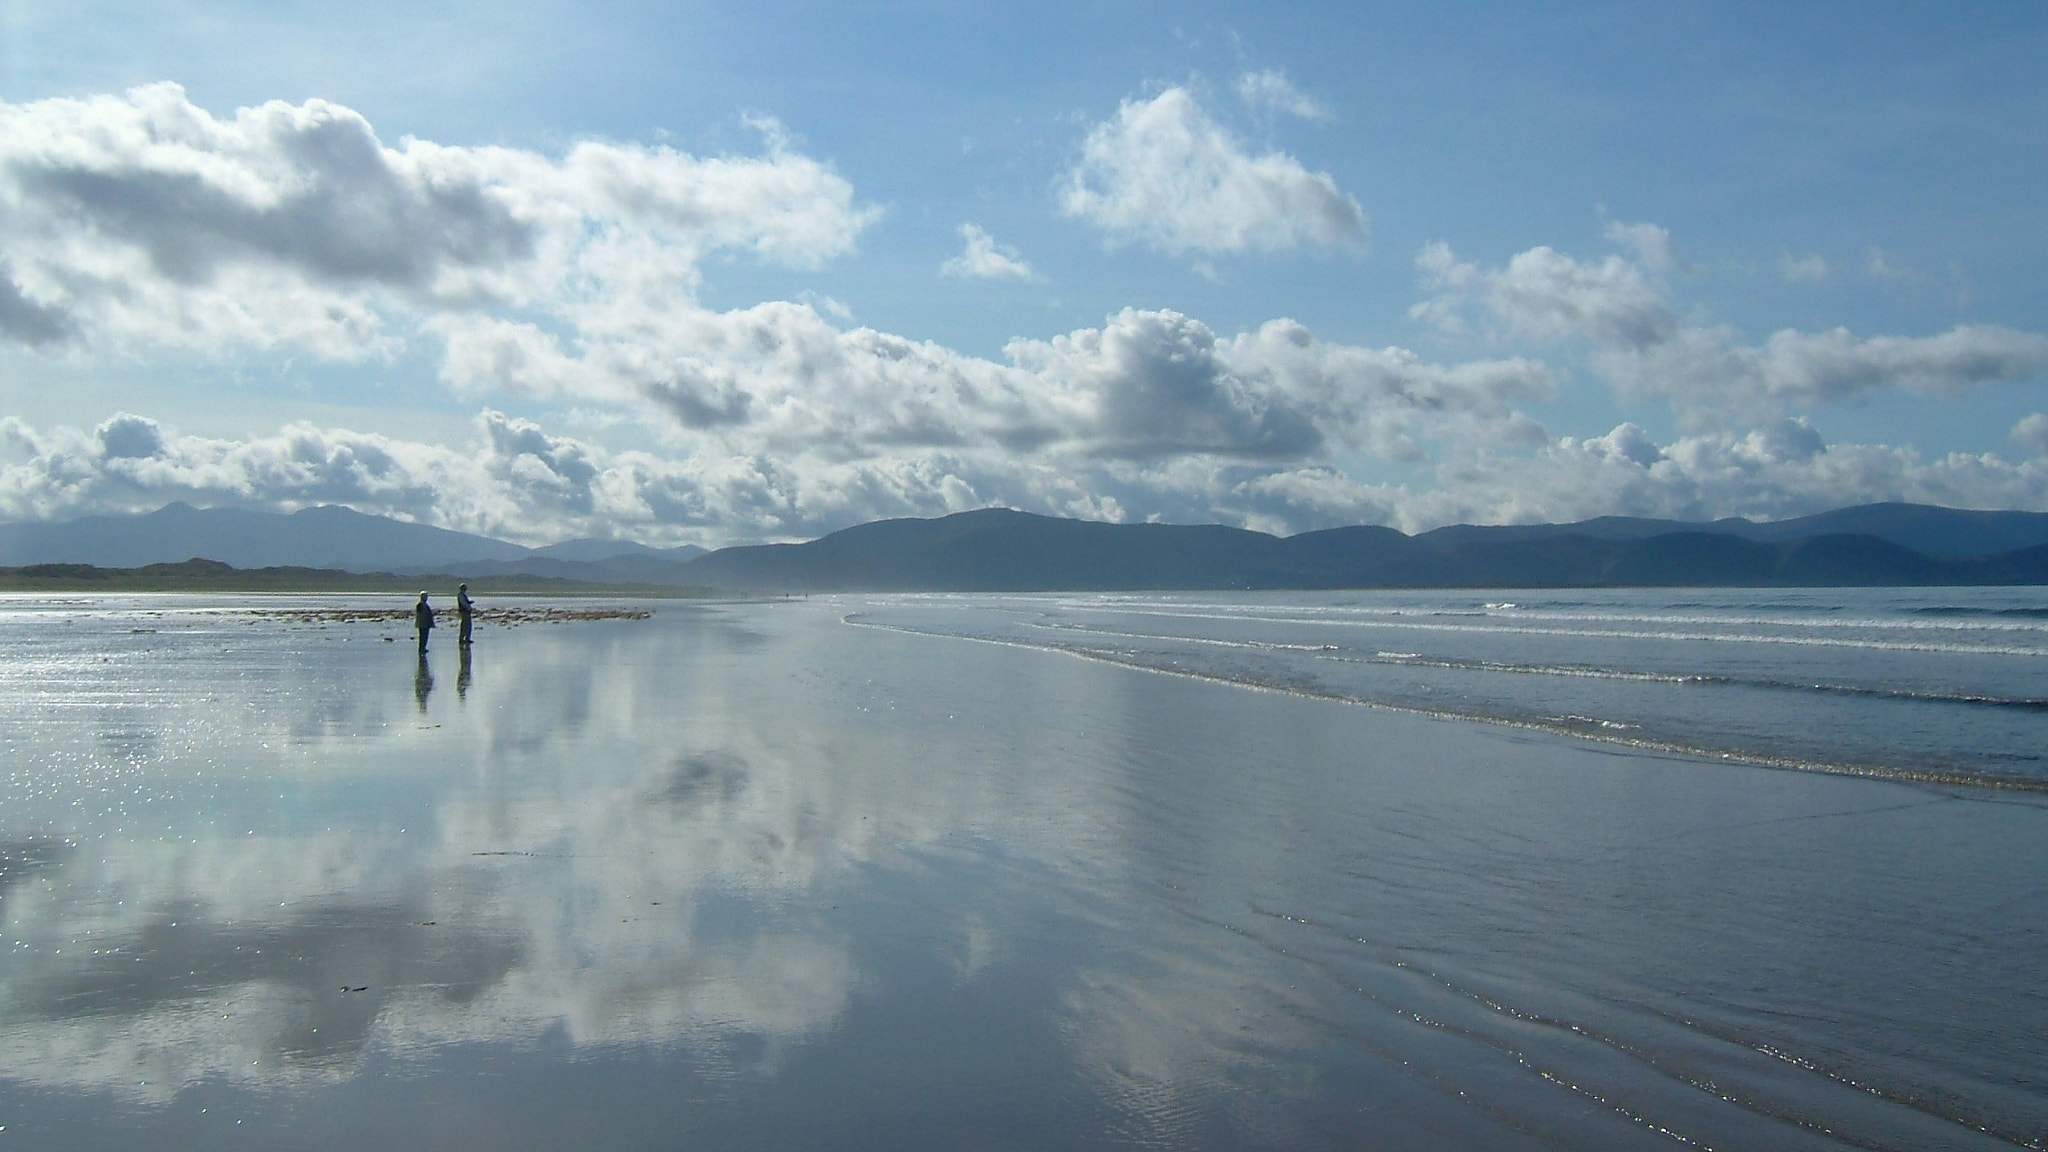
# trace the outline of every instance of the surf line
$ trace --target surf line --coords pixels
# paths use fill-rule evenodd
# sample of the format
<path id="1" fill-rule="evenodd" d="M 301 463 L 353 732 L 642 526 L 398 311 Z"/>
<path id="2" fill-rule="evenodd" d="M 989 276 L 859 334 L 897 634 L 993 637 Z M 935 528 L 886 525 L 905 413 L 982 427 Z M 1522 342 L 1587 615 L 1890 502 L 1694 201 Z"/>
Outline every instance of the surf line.
<path id="1" fill-rule="evenodd" d="M 861 619 L 862 613 L 849 613 L 840 617 L 840 624 L 928 638 L 958 640 L 1096 661 L 1119 667 L 1247 690 L 1313 699 L 1447 721 L 1485 724 L 1691 759 L 1771 769 L 1945 787 L 1959 787 L 2048 794 L 2048 781 L 2024 777 L 1840 764 L 1731 751 L 1717 751 L 1665 741 L 1617 735 L 1538 722 L 1387 703 L 1304 686 L 1276 686 L 1187 669 L 1160 667 L 1110 654 L 996 638 L 937 632 Z"/>
<path id="2" fill-rule="evenodd" d="M 1171 612 L 1132 608 L 1094 608 L 1098 611 L 1120 611 L 1126 614 L 1184 619 L 1449 632 L 1481 635 L 1500 634 L 1602 639 L 1771 644 L 1808 647 L 1838 647 L 1869 650 L 2028 657 L 2038 658 L 2045 653 L 2041 648 L 2004 645 L 1956 644 L 1860 639 L 1849 637 L 1806 636 L 1732 632 L 1698 632 L 1546 627 L 1518 627 L 1487 624 L 1451 624 L 1402 619 L 1356 619 L 1271 615 Z"/>
<path id="3" fill-rule="evenodd" d="M 1730 686 L 1938 703 L 2048 711 L 2048 699 L 1999 697 L 1979 694 L 1929 692 L 1828 683 L 1716 675 L 1644 672 L 1572 665 L 1542 665 L 1445 658 L 1425 658 L 1416 653 L 1382 653 L 1372 658 L 1342 655 L 1338 645 L 1236 640 L 1026 620 L 1023 625 L 1052 632 L 1214 646 L 1257 651 L 1305 652 L 1320 658 L 1344 663 L 1435 668 L 1446 670 L 1523 674 L 1661 684 Z"/>

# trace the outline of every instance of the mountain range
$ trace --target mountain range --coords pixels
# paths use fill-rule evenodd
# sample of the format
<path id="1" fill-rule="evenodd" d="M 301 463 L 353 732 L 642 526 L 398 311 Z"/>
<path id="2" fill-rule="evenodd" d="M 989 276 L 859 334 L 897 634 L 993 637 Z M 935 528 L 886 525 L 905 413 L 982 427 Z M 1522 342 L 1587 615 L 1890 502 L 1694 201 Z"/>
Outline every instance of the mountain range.
<path id="1" fill-rule="evenodd" d="M 717 587 L 783 591 L 986 591 L 1515 586 L 2048 584 L 2048 515 L 1957 511 L 1891 504 L 1766 525 L 1740 520 L 1703 524 L 1611 518 L 1571 525 L 1445 528 L 1412 537 L 1386 527 L 1343 527 L 1282 538 L 1218 525 L 1102 524 L 990 508 L 931 520 L 890 520 L 858 526 L 803 544 L 727 548 L 699 558 L 686 567 L 690 583 Z"/>
<path id="2" fill-rule="evenodd" d="M 130 567 L 202 557 L 242 568 L 289 566 L 371 572 L 546 576 L 604 583 L 695 585 L 743 591 L 990 591 L 1479 586 L 2048 584 L 2048 514 L 1889 503 L 1860 506 L 1771 523 L 1732 518 L 1707 523 L 1609 516 L 1570 524 L 1447 527 L 1413 536 L 1386 527 L 1354 526 L 1283 537 L 1219 525 L 1107 524 L 989 508 L 938 518 L 876 521 L 799 544 L 662 549 L 621 540 L 578 540 L 537 548 L 325 506 L 288 514 L 173 504 L 146 514 L 0 526 L 0 566 L 61 563 Z"/>
<path id="3" fill-rule="evenodd" d="M 533 575 L 608 582 L 640 582 L 640 570 L 665 570 L 706 551 L 693 545 L 664 550 L 625 540 L 574 540 L 538 548 L 358 512 L 342 506 L 322 506 L 285 514 L 234 508 L 197 509 L 181 501 L 145 514 L 86 517 L 66 522 L 31 522 L 0 525 L 0 566 L 66 563 L 125 568 L 197 558 L 216 560 L 241 569 L 272 567 L 324 568 L 355 572 L 436 572 L 458 567 L 474 575 Z"/>

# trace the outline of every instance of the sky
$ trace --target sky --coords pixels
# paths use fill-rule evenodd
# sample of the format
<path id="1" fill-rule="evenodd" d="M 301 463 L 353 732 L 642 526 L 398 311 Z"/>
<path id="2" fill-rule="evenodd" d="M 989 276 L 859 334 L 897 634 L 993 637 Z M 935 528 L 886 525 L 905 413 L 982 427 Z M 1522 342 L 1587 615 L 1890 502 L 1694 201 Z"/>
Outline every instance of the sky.
<path id="1" fill-rule="evenodd" d="M 1774 519 L 1881 500 L 2048 511 L 2048 12 L 2036 4 L 878 3 L 331 4 L 0 0 L 0 521 L 55 520 L 186 503 L 286 510 L 327 503 L 532 544 L 592 536 L 707 546 L 808 538 L 856 523 L 993 506 L 1113 521 L 1219 522 L 1283 534 L 1338 525 L 1559 522 L 1604 515 Z"/>

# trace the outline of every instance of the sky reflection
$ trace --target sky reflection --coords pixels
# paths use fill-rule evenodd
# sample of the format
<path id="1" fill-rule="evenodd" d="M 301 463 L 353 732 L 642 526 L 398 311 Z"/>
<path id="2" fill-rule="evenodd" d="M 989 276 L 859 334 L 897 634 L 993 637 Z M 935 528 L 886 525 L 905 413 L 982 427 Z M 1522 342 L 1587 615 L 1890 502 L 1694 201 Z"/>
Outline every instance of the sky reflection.
<path id="1" fill-rule="evenodd" d="M 482 628 L 473 654 L 438 645 L 422 668 L 399 625 L 218 611 L 220 602 L 138 598 L 83 606 L 0 602 L 0 665 L 10 766 L 0 798 L 0 1124 L 27 1143 L 148 1137 L 160 1147 L 219 1146 L 230 1113 L 251 1146 L 352 1147 L 443 1138 L 498 1147 L 607 1146 L 898 1146 L 911 1130 L 929 1143 L 1060 1146 L 1658 1146 L 1638 1122 L 1531 1072 L 1562 1069 L 1707 1133 L 1778 1140 L 1783 1127 L 1708 1098 L 1573 1032 L 1528 1031 L 1541 1011 L 1621 1031 L 1682 1004 L 1701 919 L 1721 918 L 1720 988 L 1739 986 L 1739 952 L 1804 912 L 1715 903 L 1699 894 L 1730 879 L 1696 855 L 1665 875 L 1635 851 L 1712 806 L 1683 802 L 1721 779 L 1458 726 L 1149 675 L 1063 656 L 843 626 L 838 604 L 663 605 L 653 618 Z M 1758 773 L 1775 811 L 1887 810 L 1896 786 Z M 1640 938 L 1601 910 L 1648 889 L 1674 935 Z M 1741 1042 L 1686 1036 L 1734 1074 L 1757 1059 Z M 1793 1112 L 1834 1101 L 1825 1085 L 1783 1090 Z M 1627 1006 L 1588 1006 L 1585 988 L 1627 989 Z M 1637 804 L 1660 815 L 1635 830 L 1610 818 Z M 1999 835 L 2024 838 L 2040 810 L 2026 808 Z M 1867 1130 L 1914 1134 L 1913 1122 L 1881 1119 Z M 1937 878 L 1904 898 L 1932 907 Z M 2007 1116 L 2039 1107 L 2023 1090 Z"/>

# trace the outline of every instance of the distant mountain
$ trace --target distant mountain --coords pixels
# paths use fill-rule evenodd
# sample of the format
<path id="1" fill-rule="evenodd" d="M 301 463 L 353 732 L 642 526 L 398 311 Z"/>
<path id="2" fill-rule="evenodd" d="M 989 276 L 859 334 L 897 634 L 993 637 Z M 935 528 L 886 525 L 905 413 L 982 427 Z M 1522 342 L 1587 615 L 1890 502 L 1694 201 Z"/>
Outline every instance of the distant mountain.
<path id="1" fill-rule="evenodd" d="M 1840 509 L 1800 518 L 1757 524 L 1745 532 L 1753 539 L 1778 541 L 1832 534 L 1862 534 L 1875 536 L 1934 557 L 1988 556 L 2048 544 L 2048 514 L 2026 512 L 1961 510 L 1902 503 L 1882 503 Z M 1716 524 L 1743 524 L 1747 521 L 1721 521 Z"/>
<path id="2" fill-rule="evenodd" d="M 1758 522 L 1732 517 L 1706 523 L 1625 517 L 1604 517 L 1574 523 L 1504 526 L 1456 525 L 1421 534 L 1420 539 L 1447 542 L 1548 539 L 1568 535 L 1607 540 L 1635 540 L 1682 532 L 1725 534 L 1758 541 L 1780 542 L 1826 535 L 1870 535 L 1933 557 L 1987 556 L 2048 543 L 2048 513 L 1961 510 L 1903 503 L 1881 503 L 1840 509 L 1781 521 Z"/>
<path id="3" fill-rule="evenodd" d="M 651 549 L 643 554 L 631 553 L 594 561 L 560 559 L 536 553 L 513 560 L 478 560 L 461 562 L 458 567 L 463 574 L 481 577 L 500 576 L 531 576 L 600 583 L 660 584 L 683 585 L 690 582 L 684 573 L 685 560 L 705 554 L 702 548 L 688 546 L 673 551 L 681 557 L 674 559 L 668 551 Z M 403 573 L 445 572 L 449 565 L 407 565 L 392 570 Z"/>
<path id="4" fill-rule="evenodd" d="M 0 565 L 15 566 L 45 563 L 79 563 L 107 567 L 131 567 L 203 557 L 243 568 L 294 566 L 369 571 L 421 565 L 432 566 L 487 559 L 511 559 L 528 554 L 524 547 L 498 540 L 362 514 L 341 506 L 322 506 L 287 515 L 233 508 L 199 509 L 176 502 L 149 514 L 125 516 L 96 516 L 60 523 L 22 523 L 0 526 Z"/>
<path id="5" fill-rule="evenodd" d="M 0 524 L 0 566 L 65 563 L 124 569 L 201 557 L 245 569 L 287 566 L 366 572 L 420 572 L 462 567 L 481 575 L 531 575 L 606 582 L 645 582 L 640 571 L 668 571 L 705 550 L 691 545 L 665 551 L 628 541 L 572 541 L 536 550 L 486 537 L 364 514 L 339 506 L 323 506 L 285 514 L 231 508 L 199 509 L 178 502 L 147 514 L 87 517 L 66 522 Z"/>
<path id="6" fill-rule="evenodd" d="M 289 514 L 170 505 L 150 514 L 0 525 L 0 566 L 64 563 L 129 568 L 201 557 L 246 569 L 287 566 L 398 573 L 461 573 L 481 578 L 527 576 L 605 583 L 704 585 L 740 590 L 1072 590 L 1680 584 L 1959 584 L 2048 582 L 2048 513 L 1966 511 L 1897 503 L 1871 505 L 1767 524 L 1733 518 L 1707 523 L 1612 517 L 1561 525 L 1451 526 L 1411 537 L 1388 527 L 1354 526 L 1280 537 L 1217 525 L 1104 524 L 988 509 L 929 520 L 901 519 L 862 524 L 803 544 L 738 547 L 707 554 L 697 548 L 657 549 L 626 540 L 575 540 L 538 549 L 327 506 Z"/>
<path id="7" fill-rule="evenodd" d="M 1274 537 L 1218 525 L 1113 524 L 1053 518 L 1003 509 L 984 509 L 931 520 L 899 519 L 859 525 L 804 544 L 729 548 L 713 552 L 684 566 L 691 582 L 712 586 L 788 590 L 1044 590 L 1202 586 L 1223 587 L 1270 582 L 1284 544 Z"/>
<path id="8" fill-rule="evenodd" d="M 1829 531 L 1845 513 L 1810 518 L 1778 539 L 1751 538 L 1760 525 L 1745 521 L 1693 524 L 1608 518 L 1580 525 L 1445 529 L 1412 537 L 1386 527 L 1348 527 L 1282 538 L 1224 526 L 1118 525 L 1060 519 L 990 508 L 931 520 L 890 520 L 850 528 L 804 544 L 730 548 L 704 555 L 679 570 L 686 582 L 743 591 L 1003 591 L 1383 587 L 1514 587 L 1518 586 L 2048 584 L 2048 515 L 1963 513 L 1945 519 L 1946 510 L 1893 504 L 1865 515 L 1862 522 L 1969 552 L 1932 555 L 1871 532 Z M 2023 539 L 2037 526 L 2043 539 L 2033 547 L 1992 551 L 1971 541 Z"/>
<path id="9" fill-rule="evenodd" d="M 531 551 L 531 556 L 568 561 L 598 563 L 624 558 L 636 558 L 673 563 L 684 561 L 705 553 L 707 549 L 694 545 L 685 545 L 668 549 L 659 549 L 633 541 L 609 539 L 578 539 L 536 548 Z"/>

